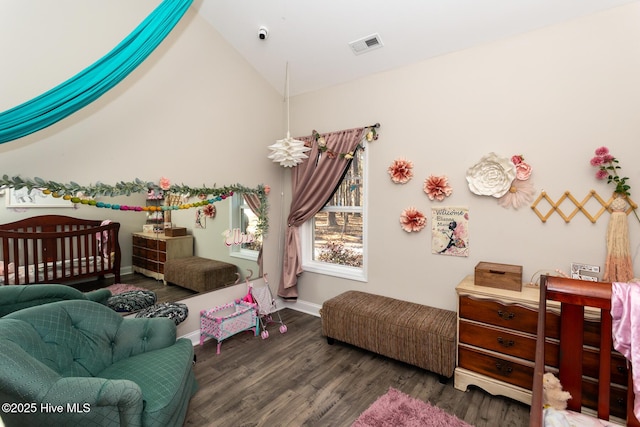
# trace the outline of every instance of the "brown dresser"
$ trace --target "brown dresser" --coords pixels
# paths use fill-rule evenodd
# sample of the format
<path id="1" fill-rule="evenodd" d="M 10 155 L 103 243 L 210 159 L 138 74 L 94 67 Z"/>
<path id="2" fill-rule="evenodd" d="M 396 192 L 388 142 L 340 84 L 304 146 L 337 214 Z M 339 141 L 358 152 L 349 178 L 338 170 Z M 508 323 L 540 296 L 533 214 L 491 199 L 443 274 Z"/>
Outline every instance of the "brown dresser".
<path id="1" fill-rule="evenodd" d="M 537 324 L 537 311 L 539 303 L 539 288 L 523 285 L 522 292 L 479 286 L 475 286 L 473 276 L 467 276 L 456 288 L 458 299 L 458 358 L 454 376 L 455 388 L 465 391 L 469 385 L 475 385 L 494 395 L 503 395 L 530 405 L 533 379 Z M 597 362 L 599 339 L 596 327 L 599 321 L 599 311 L 592 311 L 585 325 L 585 368 L 583 386 L 583 406 L 594 407 L 596 402 L 598 369 Z M 613 350 L 611 401 L 612 413 L 624 416 L 626 409 L 626 394 L 627 372 L 626 363 L 623 356 Z M 551 371 L 558 366 L 558 349 L 559 325 L 558 306 L 551 305 L 547 311 L 547 342 L 545 348 L 545 361 Z"/>
<path id="2" fill-rule="evenodd" d="M 164 280 L 164 265 L 167 260 L 187 257 L 193 255 L 193 236 L 189 235 L 172 237 L 166 236 L 161 233 L 133 233 L 132 239 L 133 249 L 132 263 L 134 272 L 138 272 L 150 277 L 160 280 Z"/>

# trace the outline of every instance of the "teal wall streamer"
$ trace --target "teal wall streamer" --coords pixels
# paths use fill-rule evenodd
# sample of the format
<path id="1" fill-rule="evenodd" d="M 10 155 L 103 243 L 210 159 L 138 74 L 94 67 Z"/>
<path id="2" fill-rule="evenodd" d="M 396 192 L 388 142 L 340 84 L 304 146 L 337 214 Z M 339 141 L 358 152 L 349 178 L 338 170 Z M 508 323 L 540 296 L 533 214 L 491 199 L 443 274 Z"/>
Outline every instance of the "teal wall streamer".
<path id="1" fill-rule="evenodd" d="M 193 0 L 164 0 L 140 25 L 109 53 L 73 77 L 50 90 L 22 104 L 0 113 L 0 144 L 20 138 L 45 128 L 63 119 L 94 101 L 115 86 L 144 61 L 172 30 L 186 12 Z"/>

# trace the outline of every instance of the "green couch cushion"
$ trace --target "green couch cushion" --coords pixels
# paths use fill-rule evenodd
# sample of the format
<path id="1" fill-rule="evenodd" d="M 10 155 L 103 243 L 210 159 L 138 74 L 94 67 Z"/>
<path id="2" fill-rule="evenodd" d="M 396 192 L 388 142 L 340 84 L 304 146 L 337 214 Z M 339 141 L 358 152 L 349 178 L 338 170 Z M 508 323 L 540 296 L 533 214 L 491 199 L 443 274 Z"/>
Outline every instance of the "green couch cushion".
<path id="1" fill-rule="evenodd" d="M 29 347 L 23 347 L 34 357 L 40 360 L 62 376 L 94 376 L 112 363 L 112 345 L 115 341 L 117 332 L 123 320 L 120 315 L 95 302 L 77 300 L 79 301 L 65 301 L 73 304 L 61 306 L 59 302 L 29 308 L 9 314 L 5 318 L 22 320 L 30 324 L 41 338 L 40 342 L 28 343 Z"/>
<path id="2" fill-rule="evenodd" d="M 0 319 L 0 399 L 4 402 L 33 402 L 59 405 L 87 402 L 91 405 L 90 413 L 36 414 L 27 415 L 23 414 L 9 420 L 17 425 L 98 425 L 102 427 L 111 425 L 146 426 L 182 426 L 190 399 L 197 387 L 192 367 L 193 346 L 190 340 L 182 339 L 176 340 L 176 324 L 169 318 L 140 318 L 126 319 L 107 307 L 94 302 L 77 300 L 57 302 L 29 308 L 12 313 Z"/>
<path id="3" fill-rule="evenodd" d="M 154 425 L 171 418 L 174 413 L 179 410 L 184 402 L 183 390 L 188 391 L 189 395 L 195 391 L 195 381 L 192 368 L 193 352 L 193 344 L 188 339 L 179 339 L 173 346 L 136 355 L 117 362 L 98 373 L 99 377 L 109 379 L 121 379 L 125 378 L 134 382 L 141 388 L 144 402 L 143 425 Z"/>
<path id="4" fill-rule="evenodd" d="M 110 291 L 106 289 L 100 289 L 85 293 L 66 285 L 56 284 L 34 284 L 30 285 L 12 285 L 0 286 L 0 317 L 22 309 L 53 302 L 68 300 L 87 300 L 105 304 L 111 295 Z"/>

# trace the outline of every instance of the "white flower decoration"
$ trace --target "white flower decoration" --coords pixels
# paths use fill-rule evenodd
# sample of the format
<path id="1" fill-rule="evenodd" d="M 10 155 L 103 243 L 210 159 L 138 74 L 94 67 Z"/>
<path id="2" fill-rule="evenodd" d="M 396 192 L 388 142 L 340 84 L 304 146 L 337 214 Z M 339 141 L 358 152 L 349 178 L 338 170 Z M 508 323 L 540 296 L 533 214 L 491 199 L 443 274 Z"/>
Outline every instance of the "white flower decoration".
<path id="1" fill-rule="evenodd" d="M 468 169 L 466 176 L 468 182 L 469 188 L 474 194 L 491 196 L 499 198 L 508 192 L 512 183 L 516 176 L 516 169 L 511 160 L 505 157 L 501 157 L 492 152 L 482 157 L 478 163 Z"/>

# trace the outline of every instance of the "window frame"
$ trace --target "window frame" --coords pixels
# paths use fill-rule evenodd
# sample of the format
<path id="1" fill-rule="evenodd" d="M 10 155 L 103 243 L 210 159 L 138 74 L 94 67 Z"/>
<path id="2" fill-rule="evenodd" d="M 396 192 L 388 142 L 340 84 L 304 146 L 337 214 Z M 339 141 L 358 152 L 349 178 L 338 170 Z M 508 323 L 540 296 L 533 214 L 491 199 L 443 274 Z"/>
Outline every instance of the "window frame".
<path id="1" fill-rule="evenodd" d="M 364 282 L 368 282 L 368 232 L 369 168 L 368 152 L 366 142 L 362 141 L 362 148 L 358 149 L 362 152 L 363 176 L 363 195 L 364 201 L 361 208 L 351 206 L 345 207 L 332 206 L 329 210 L 324 208 L 320 211 L 348 212 L 351 213 L 361 212 L 363 220 L 362 241 L 362 267 L 356 267 L 341 265 L 313 260 L 314 229 L 313 224 L 313 216 L 299 227 L 302 261 L 302 267 L 304 271 L 352 280 Z"/>
<path id="2" fill-rule="evenodd" d="M 242 221 L 241 217 L 244 209 L 251 211 L 251 210 L 241 193 L 236 193 L 231 197 L 230 210 L 230 226 L 229 230 L 233 231 L 236 228 L 241 228 Z M 258 262 L 259 251 L 242 248 L 242 245 L 233 245 L 229 247 L 229 253 L 230 257 L 248 260 Z"/>

